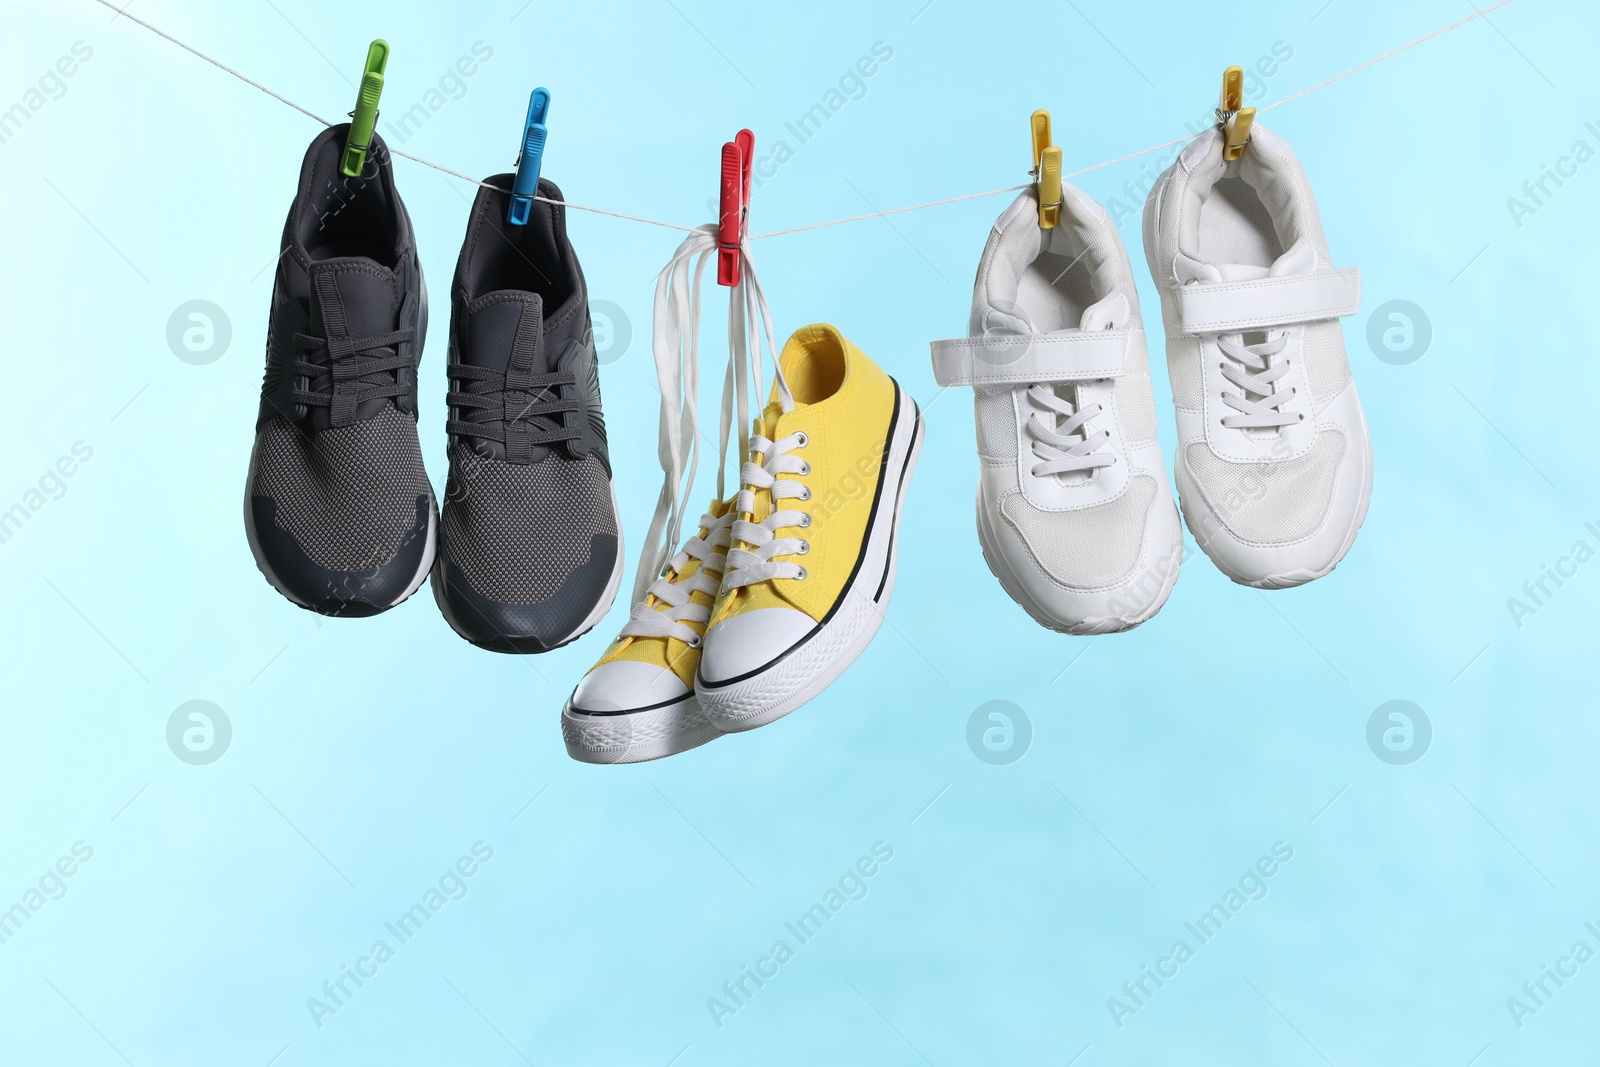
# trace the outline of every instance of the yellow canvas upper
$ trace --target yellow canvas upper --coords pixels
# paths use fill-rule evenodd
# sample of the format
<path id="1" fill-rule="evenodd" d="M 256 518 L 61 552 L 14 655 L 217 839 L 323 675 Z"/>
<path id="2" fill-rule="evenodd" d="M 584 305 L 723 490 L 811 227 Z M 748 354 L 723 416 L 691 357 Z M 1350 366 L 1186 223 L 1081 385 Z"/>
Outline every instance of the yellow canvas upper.
<path id="1" fill-rule="evenodd" d="M 801 537 L 811 544 L 808 554 L 783 558 L 803 563 L 808 575 L 803 579 L 778 578 L 722 593 L 713 612 L 711 625 L 740 612 L 767 607 L 793 607 L 820 621 L 835 604 L 852 572 L 862 548 L 882 468 L 897 389 L 890 377 L 831 325 L 817 324 L 799 329 L 787 343 L 778 361 L 794 398 L 794 410 L 784 414 L 777 389 L 755 425 L 756 433 L 775 441 L 800 431 L 806 434 L 808 444 L 796 453 L 811 466 L 808 474 L 783 476 L 810 488 L 810 501 L 786 500 L 785 508 L 810 513 L 811 526 L 780 529 L 778 537 Z M 773 512 L 770 492 L 756 490 L 753 513 L 742 517 L 758 523 Z"/>

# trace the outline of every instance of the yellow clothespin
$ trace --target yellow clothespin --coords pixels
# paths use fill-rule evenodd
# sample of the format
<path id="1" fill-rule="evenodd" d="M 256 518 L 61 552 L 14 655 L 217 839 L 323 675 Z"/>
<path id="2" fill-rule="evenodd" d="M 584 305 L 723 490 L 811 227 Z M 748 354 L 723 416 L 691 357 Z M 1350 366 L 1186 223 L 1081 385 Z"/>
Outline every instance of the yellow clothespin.
<path id="1" fill-rule="evenodd" d="M 1243 72 L 1240 66 L 1230 66 L 1224 73 L 1220 103 L 1217 109 L 1218 128 L 1223 132 L 1224 140 L 1223 158 L 1227 161 L 1238 161 L 1249 142 L 1256 111 L 1254 107 L 1243 107 Z"/>
<path id="2" fill-rule="evenodd" d="M 1031 173 L 1035 179 L 1039 210 L 1039 221 L 1041 229 L 1052 229 L 1058 226 L 1062 201 L 1062 150 L 1052 145 L 1051 120 L 1048 111 L 1041 109 L 1034 112 L 1031 119 L 1033 166 Z"/>

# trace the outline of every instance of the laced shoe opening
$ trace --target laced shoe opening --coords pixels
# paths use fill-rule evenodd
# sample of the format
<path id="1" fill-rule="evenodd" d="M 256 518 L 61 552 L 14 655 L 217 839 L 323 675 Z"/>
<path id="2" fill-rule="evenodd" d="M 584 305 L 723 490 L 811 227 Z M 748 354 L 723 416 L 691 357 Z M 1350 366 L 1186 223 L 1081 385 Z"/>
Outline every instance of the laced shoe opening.
<path id="1" fill-rule="evenodd" d="M 994 333 L 1030 335 L 1069 330 L 1118 328 L 1107 302 L 1122 291 L 1114 237 L 1108 237 L 1103 220 L 1065 210 L 1058 228 L 1041 231 L 1030 214 L 1006 226 L 979 271 L 983 321 L 974 320 L 974 328 Z M 1086 389 L 1078 382 L 1032 383 L 1020 401 L 1032 442 L 1031 475 L 1074 486 L 1094 479 L 1101 468 L 1116 462 L 1109 450 L 1096 454 L 1110 437 L 1094 419 L 1103 412 L 1100 404 L 1085 399 Z"/>
<path id="2" fill-rule="evenodd" d="M 1115 465 L 1116 455 L 1103 447 L 1109 440 L 1109 432 L 1097 425 L 1096 418 L 1104 411 L 1101 404 L 1081 399 L 1079 386 L 1069 382 L 1032 385 L 1024 394 L 1033 414 L 1029 417 L 1028 432 L 1033 441 L 1033 463 L 1030 470 L 1035 478 L 1054 478 L 1064 486 L 1081 485 L 1094 480 L 1102 469 Z"/>
<path id="3" fill-rule="evenodd" d="M 810 472 L 810 465 L 794 454 L 809 439 L 797 432 L 774 441 L 758 434 L 750 439 L 751 457 L 741 468 L 741 491 L 737 494 L 734 507 L 740 517 L 734 522 L 722 588 L 723 594 L 737 596 L 742 588 L 775 579 L 805 579 L 807 571 L 790 558 L 810 553 L 810 541 L 797 535 L 799 530 L 812 525 L 808 503 L 814 494 L 796 478 Z"/>
<path id="4" fill-rule="evenodd" d="M 1242 431 L 1248 439 L 1259 441 L 1275 439 L 1283 434 L 1283 427 L 1245 427 Z M 1265 346 L 1272 338 L 1267 331 L 1249 331 L 1240 335 L 1244 345 L 1248 347 Z M 1272 391 L 1265 393 L 1258 392 L 1245 388 L 1242 393 L 1244 399 L 1248 402 L 1262 402 L 1268 400 L 1276 391 L 1276 387 L 1272 387 Z M 1279 355 L 1268 359 L 1269 365 L 1280 361 L 1283 357 Z"/>
<path id="5" fill-rule="evenodd" d="M 1053 383 L 1053 391 L 1057 397 L 1071 406 L 1074 411 L 1081 409 L 1080 387 L 1073 382 Z M 1097 476 L 1102 468 L 1095 467 L 1086 470 L 1057 472 L 1054 476 L 1064 485 L 1073 485 L 1091 481 Z M 1067 438 L 1076 442 L 1085 442 L 1094 431 L 1093 426 L 1087 423 L 1076 430 Z M 1054 420 L 1056 430 L 1067 420 L 1067 416 L 1057 415 Z"/>
<path id="6" fill-rule="evenodd" d="M 664 564 L 660 576 L 650 583 L 643 598 L 634 604 L 629 620 L 620 631 L 618 640 L 677 640 L 694 652 L 700 648 L 727 563 L 726 557 L 736 516 L 730 509 L 730 503 L 717 502 L 701 519 L 700 530 L 682 545 L 676 555 Z"/>

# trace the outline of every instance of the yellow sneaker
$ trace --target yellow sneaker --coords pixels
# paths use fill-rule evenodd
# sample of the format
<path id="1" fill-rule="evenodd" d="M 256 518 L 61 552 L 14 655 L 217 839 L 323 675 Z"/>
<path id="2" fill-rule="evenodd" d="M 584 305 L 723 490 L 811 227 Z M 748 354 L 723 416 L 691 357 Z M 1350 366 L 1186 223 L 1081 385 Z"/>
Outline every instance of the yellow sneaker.
<path id="1" fill-rule="evenodd" d="M 853 662 L 878 630 L 895 581 L 898 517 L 924 435 L 920 413 L 910 395 L 831 325 L 817 324 L 798 330 L 784 348 L 772 398 L 758 421 L 734 506 L 737 512 L 720 593 L 705 634 L 695 686 L 700 708 L 719 731 L 730 732 L 750 729 L 778 719 L 817 695 Z"/>
<path id="2" fill-rule="evenodd" d="M 562 733 L 570 756 L 583 762 L 607 764 L 630 763 L 660 758 L 699 746 L 720 735 L 700 708 L 694 690 L 694 679 L 701 653 L 703 635 L 717 596 L 736 515 L 731 500 L 715 504 L 701 519 L 698 534 L 688 539 L 634 606 L 629 621 L 596 666 L 585 675 L 562 710 Z"/>

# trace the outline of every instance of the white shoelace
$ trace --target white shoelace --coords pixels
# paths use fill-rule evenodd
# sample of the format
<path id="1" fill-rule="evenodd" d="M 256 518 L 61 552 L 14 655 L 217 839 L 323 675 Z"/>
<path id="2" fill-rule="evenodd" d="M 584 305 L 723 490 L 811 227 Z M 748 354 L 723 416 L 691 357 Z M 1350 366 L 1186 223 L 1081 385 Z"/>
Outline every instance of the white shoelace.
<path id="1" fill-rule="evenodd" d="M 693 593 L 702 593 L 714 600 L 719 591 L 735 517 L 731 511 L 718 518 L 708 513 L 701 517 L 700 526 L 707 530 L 706 537 L 691 537 L 666 565 L 669 575 L 657 578 L 648 585 L 647 594 L 655 599 L 657 605 L 651 606 L 643 596 L 634 602 L 629 620 L 620 631 L 620 637 L 676 638 L 693 648 L 700 646 L 701 635 L 688 624 L 705 625 L 710 619 L 711 605 L 692 601 Z M 679 578 L 691 559 L 700 562 L 695 572 L 687 578 Z"/>
<path id="2" fill-rule="evenodd" d="M 1033 451 L 1042 462 L 1034 465 L 1031 473 L 1036 477 L 1090 471 L 1116 463 L 1115 454 L 1102 448 L 1110 441 L 1110 433 L 1103 429 L 1092 432 L 1086 423 L 1104 410 L 1100 403 L 1075 405 L 1057 394 L 1049 384 L 1033 384 L 1028 390 L 1029 399 L 1045 411 L 1033 415 L 1026 426 L 1034 439 Z"/>
<path id="3" fill-rule="evenodd" d="M 1286 346 L 1287 334 L 1286 330 L 1253 345 L 1246 345 L 1242 334 L 1222 335 L 1218 338 L 1219 349 L 1229 359 L 1221 367 L 1224 378 L 1238 389 L 1240 393 L 1222 392 L 1223 403 L 1241 414 L 1222 417 L 1222 426 L 1238 429 L 1277 429 L 1302 421 L 1305 416 L 1282 411 L 1281 406 L 1295 397 L 1296 391 L 1292 386 L 1280 391 L 1276 384 L 1289 370 L 1288 360 L 1272 361 Z"/>
<path id="4" fill-rule="evenodd" d="M 774 441 L 758 434 L 749 440 L 749 453 L 757 459 L 745 462 L 741 474 L 742 485 L 733 512 L 746 515 L 754 513 L 756 490 L 767 489 L 772 500 L 773 512 L 758 523 L 742 518 L 733 524 L 732 537 L 750 548 L 729 548 L 723 587 L 726 591 L 777 578 L 805 579 L 807 572 L 803 566 L 779 557 L 808 554 L 810 542 L 794 536 L 778 537 L 776 530 L 795 527 L 810 527 L 812 520 L 808 512 L 780 506 L 783 500 L 810 501 L 810 488 L 783 475 L 810 473 L 810 465 L 794 453 L 808 444 L 807 435 L 799 431 Z"/>
<path id="5" fill-rule="evenodd" d="M 653 317 L 653 349 L 662 399 L 658 435 L 658 457 L 665 476 L 636 575 L 633 600 L 639 606 L 665 575 L 677 547 L 700 456 L 698 420 L 700 293 L 705 268 L 718 248 L 717 226 L 708 223 L 686 236 L 658 278 Z M 717 499 L 726 499 L 725 474 L 727 452 L 736 424 L 739 455 L 747 453 L 751 390 L 761 397 L 761 341 L 763 334 L 777 368 L 777 349 L 770 310 L 747 249 L 741 249 L 741 282 L 730 294 L 729 355 L 721 406 Z M 785 411 L 794 406 L 789 389 L 779 367 L 776 380 Z"/>

